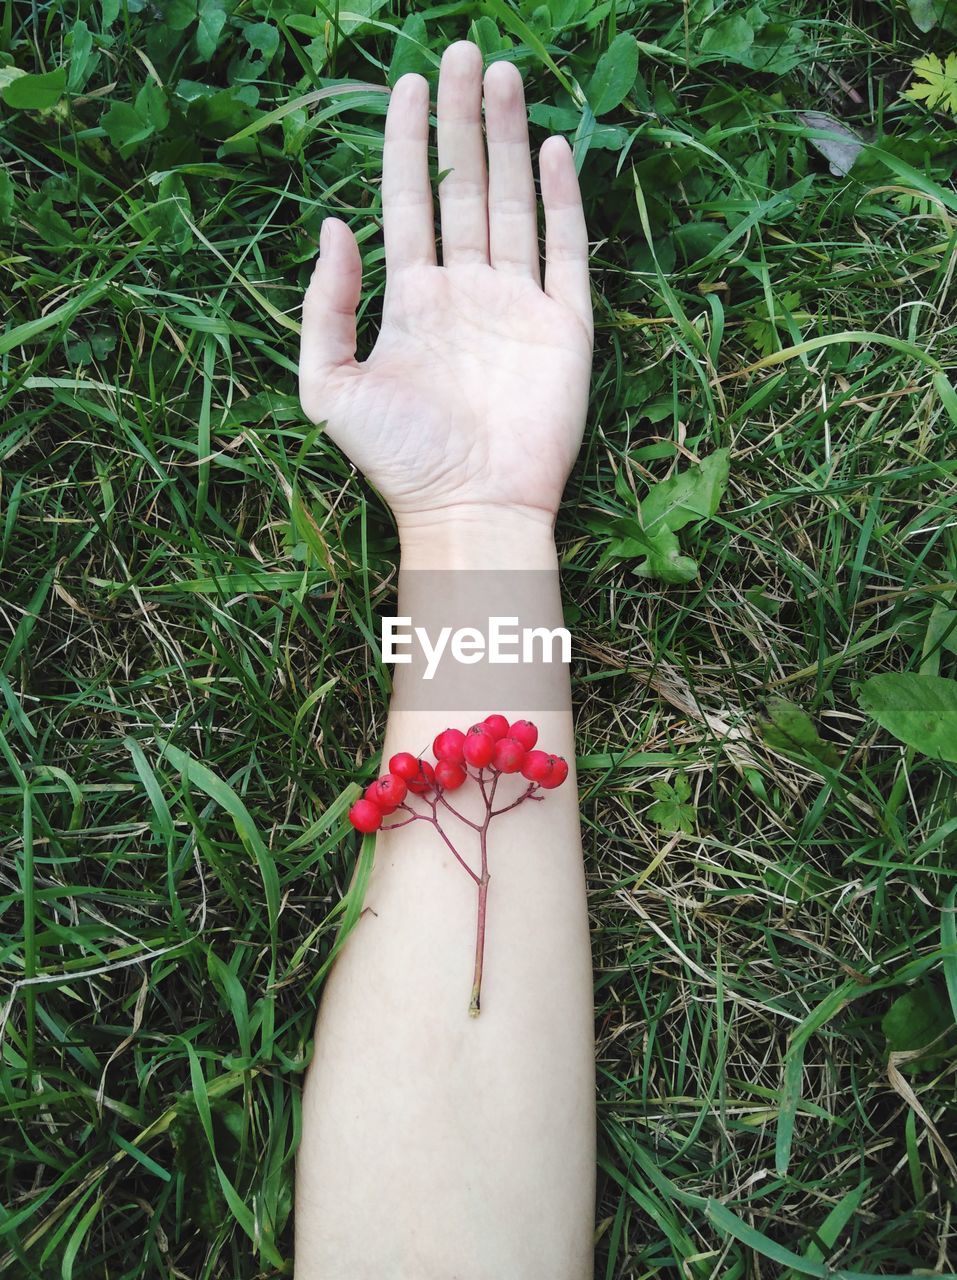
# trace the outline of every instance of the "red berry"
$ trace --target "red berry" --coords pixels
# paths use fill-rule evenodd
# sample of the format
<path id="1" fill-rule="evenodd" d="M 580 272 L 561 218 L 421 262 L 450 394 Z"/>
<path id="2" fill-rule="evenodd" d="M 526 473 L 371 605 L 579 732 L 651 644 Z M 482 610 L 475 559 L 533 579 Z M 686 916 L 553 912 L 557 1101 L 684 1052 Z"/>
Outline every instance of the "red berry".
<path id="1" fill-rule="evenodd" d="M 415 794 L 422 794 L 431 788 L 434 777 L 431 765 L 408 752 L 403 752 L 395 754 L 389 761 L 390 772 L 406 782 L 409 791 Z"/>
<path id="2" fill-rule="evenodd" d="M 356 801 L 349 810 L 348 817 L 354 828 L 363 833 L 368 834 L 376 831 L 382 826 L 383 812 L 377 805 L 368 799 L 363 798 Z"/>
<path id="3" fill-rule="evenodd" d="M 563 757 L 550 756 L 551 768 L 547 776 L 541 780 L 540 785 L 546 789 L 553 789 L 561 785 L 568 778 L 569 766 Z"/>
<path id="4" fill-rule="evenodd" d="M 388 815 L 396 811 L 398 805 L 391 805 L 386 797 L 380 798 L 376 790 L 378 783 L 378 779 L 368 785 L 364 793 L 364 798 L 376 806 L 382 815 Z"/>
<path id="5" fill-rule="evenodd" d="M 507 737 L 499 740 L 495 745 L 493 760 L 494 768 L 504 773 L 510 774 L 518 772 L 522 767 L 527 752 L 521 743 L 511 738 Z"/>
<path id="6" fill-rule="evenodd" d="M 505 716 L 497 714 L 492 714 L 487 717 L 483 723 L 485 728 L 496 741 L 506 736 L 509 730 L 509 723 Z"/>
<path id="7" fill-rule="evenodd" d="M 464 759 L 470 764 L 479 768 L 489 765 L 492 759 L 496 743 L 492 737 L 482 725 L 471 727 L 467 736 L 463 747 Z"/>
<path id="8" fill-rule="evenodd" d="M 406 781 L 396 774 L 390 772 L 376 780 L 366 789 L 365 797 L 378 805 L 384 814 L 392 814 L 405 799 L 408 789 Z"/>
<path id="9" fill-rule="evenodd" d="M 433 751 L 437 760 L 460 764 L 463 759 L 463 751 L 465 736 L 461 730 L 450 728 L 437 735 L 433 744 Z"/>
<path id="10" fill-rule="evenodd" d="M 439 761 L 435 768 L 435 782 L 445 790 L 454 790 L 462 786 L 467 778 L 467 773 L 461 765 L 445 759 Z"/>
<path id="11" fill-rule="evenodd" d="M 531 782 L 540 782 L 550 774 L 552 767 L 552 762 L 554 758 L 544 751 L 536 749 L 528 751 L 521 769 L 522 775 Z"/>
<path id="12" fill-rule="evenodd" d="M 508 736 L 519 742 L 527 751 L 531 751 L 536 745 L 538 738 L 538 728 L 529 720 L 519 720 L 510 725 L 508 731 Z"/>
<path id="13" fill-rule="evenodd" d="M 415 779 L 408 781 L 408 790 L 415 794 L 423 794 L 434 787 L 435 775 L 432 765 L 426 761 L 419 760 L 419 772 Z"/>
<path id="14" fill-rule="evenodd" d="M 392 756 L 389 762 L 389 771 L 407 782 L 417 779 L 420 769 L 420 762 L 415 756 L 408 752 L 401 752 Z"/>

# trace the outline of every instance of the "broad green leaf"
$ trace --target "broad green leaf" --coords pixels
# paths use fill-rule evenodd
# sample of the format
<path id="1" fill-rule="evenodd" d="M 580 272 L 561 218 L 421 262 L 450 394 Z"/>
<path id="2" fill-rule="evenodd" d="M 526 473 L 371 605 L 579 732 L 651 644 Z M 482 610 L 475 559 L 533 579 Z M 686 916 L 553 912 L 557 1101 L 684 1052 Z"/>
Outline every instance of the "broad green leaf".
<path id="1" fill-rule="evenodd" d="M 170 29 L 176 31 L 182 31 L 188 29 L 197 18 L 197 0 L 163 0 L 161 7 L 163 24 Z M 212 7 L 217 6 L 217 0 L 212 0 Z"/>
<path id="2" fill-rule="evenodd" d="M 143 142 L 166 128 L 170 117 L 169 105 L 164 91 L 151 79 L 144 84 L 137 94 L 135 103 L 114 102 L 101 119 L 101 124 L 113 144 L 125 159 Z"/>
<path id="3" fill-rule="evenodd" d="M 284 21 L 285 26 L 312 38 L 322 37 L 328 18 L 309 15 L 292 13 L 285 16 Z"/>
<path id="4" fill-rule="evenodd" d="M 74 248 L 78 235 L 82 238 L 86 232 L 81 221 L 76 232 L 56 208 L 50 195 L 41 190 L 30 192 L 25 198 L 24 203 L 29 212 L 29 221 L 32 228 L 45 243 L 57 249 Z"/>
<path id="5" fill-rule="evenodd" d="M 424 17 L 418 13 L 409 13 L 397 35 L 388 75 L 388 83 L 393 86 L 401 75 L 411 72 L 427 75 L 434 68 L 434 60 L 428 48 L 428 34 Z"/>
<path id="6" fill-rule="evenodd" d="M 834 747 L 822 740 L 812 719 L 799 705 L 785 698 L 776 696 L 769 699 L 767 706 L 769 719 L 761 725 L 761 735 L 766 744 L 774 750 L 801 754 L 807 753 L 833 769 L 837 767 L 838 755 Z"/>
<path id="7" fill-rule="evenodd" d="M 911 1052 L 923 1049 L 935 1041 L 939 1041 L 926 1056 L 904 1065 L 929 1067 L 945 1058 L 949 1042 L 945 1039 L 937 1040 L 955 1025 L 945 988 L 927 979 L 922 979 L 895 999 L 883 1017 L 881 1027 L 886 1039 L 888 1050 L 892 1052 Z"/>
<path id="8" fill-rule="evenodd" d="M 953 604 L 939 601 L 932 611 L 928 624 L 924 648 L 925 653 L 941 648 L 957 655 L 957 607 Z"/>
<path id="9" fill-rule="evenodd" d="M 934 28 L 939 20 L 939 0 L 907 0 L 907 5 L 911 18 L 918 30 L 925 33 Z"/>
<path id="10" fill-rule="evenodd" d="M 727 486 L 729 475 L 729 449 L 719 449 L 697 464 L 655 485 L 640 504 L 641 521 L 646 534 L 654 535 L 662 528 L 676 532 L 693 521 L 714 516 Z"/>
<path id="11" fill-rule="evenodd" d="M 927 674 L 909 673 L 889 673 L 870 678 L 863 686 L 858 697 L 859 705 L 885 729 L 900 741 L 935 759 L 957 762 L 957 680 Z"/>
<path id="12" fill-rule="evenodd" d="M 146 204 L 133 216 L 132 221 L 139 231 L 150 228 L 154 231 L 156 244 L 184 254 L 193 244 L 193 235 L 187 219 L 191 212 L 189 191 L 179 173 L 162 174 L 154 204 Z"/>
<path id="13" fill-rule="evenodd" d="M 629 134 L 627 130 L 619 126 L 599 125 L 592 130 L 589 140 L 590 150 L 601 149 L 620 152 L 628 142 Z"/>
<path id="14" fill-rule="evenodd" d="M 114 102 L 102 117 L 101 124 L 111 142 L 124 156 L 134 149 L 139 143 L 149 138 L 154 132 L 152 124 L 144 120 L 130 103 L 123 102 Z"/>
<path id="15" fill-rule="evenodd" d="M 338 9 L 338 18 L 340 30 L 344 36 L 375 29 L 375 25 L 368 20 L 374 20 L 388 0 L 345 0 L 344 4 Z"/>
<path id="16" fill-rule="evenodd" d="M 690 523 L 709 518 L 715 514 L 727 485 L 729 469 L 729 450 L 720 448 L 703 461 L 655 485 L 640 503 L 640 520 L 596 518 L 587 522 L 594 530 L 613 534 L 604 556 L 607 560 L 640 559 L 633 571 L 639 576 L 674 584 L 689 583 L 698 576 L 698 565 L 694 559 L 682 554 L 676 532 Z"/>
<path id="17" fill-rule="evenodd" d="M 638 45 L 633 35 L 623 32 L 618 35 L 599 59 L 588 85 L 586 96 L 593 112 L 596 117 L 607 113 L 619 105 L 634 85 L 638 68 Z"/>
<path id="18" fill-rule="evenodd" d="M 51 108 L 62 97 L 66 84 L 67 70 L 65 66 L 46 73 L 20 75 L 6 83 L 0 92 L 6 105 L 14 109 L 41 110 Z"/>
<path id="19" fill-rule="evenodd" d="M 638 555 L 644 553 L 645 557 L 634 569 L 636 575 L 674 584 L 684 584 L 695 580 L 698 575 L 698 565 L 695 560 L 681 553 L 677 538 L 669 529 L 661 527 L 654 534 L 645 535 L 644 547 L 639 543 Z"/>
<path id="20" fill-rule="evenodd" d="M 227 18 L 224 0 L 201 0 L 199 7 L 199 20 L 195 38 L 198 53 L 202 59 L 209 60 L 214 56 Z"/>
<path id="21" fill-rule="evenodd" d="M 751 25 L 742 16 L 731 16 L 707 27 L 700 43 L 700 52 L 716 58 L 737 60 L 750 49 L 754 42 L 755 32 Z"/>
<path id="22" fill-rule="evenodd" d="M 169 122 L 170 114 L 168 100 L 162 88 L 150 79 L 143 86 L 138 93 L 135 102 L 135 109 L 140 117 L 156 132 L 162 131 Z"/>
<path id="23" fill-rule="evenodd" d="M 0 67 L 0 96 L 5 95 L 6 88 L 16 80 L 24 77 L 28 74 L 22 69 L 14 66 L 9 66 L 5 67 Z"/>
<path id="24" fill-rule="evenodd" d="M 74 23 L 70 33 L 70 49 L 71 53 L 68 70 L 67 87 L 71 93 L 77 93 L 82 90 L 99 57 L 92 56 L 93 36 L 85 21 L 81 19 Z"/>
<path id="25" fill-rule="evenodd" d="M 529 105 L 528 112 L 530 121 L 553 132 L 573 133 L 577 127 L 580 119 L 580 112 L 571 108 L 547 103 L 537 103 Z"/>
<path id="26" fill-rule="evenodd" d="M 592 0 L 549 0 L 548 8 L 552 27 L 556 32 L 563 31 L 583 21 L 593 10 Z"/>
<path id="27" fill-rule="evenodd" d="M 243 29 L 243 34 L 251 50 L 257 52 L 267 64 L 271 61 L 278 49 L 280 40 L 279 30 L 275 25 L 269 22 L 260 22 L 247 25 Z"/>
<path id="28" fill-rule="evenodd" d="M 918 30 L 925 33 L 940 25 L 942 29 L 951 32 L 957 32 L 957 10 L 952 0 L 907 0 L 907 5 L 911 18 Z"/>
<path id="29" fill-rule="evenodd" d="M 797 67 L 807 57 L 807 44 L 802 27 L 796 24 L 789 25 L 782 22 L 767 22 L 765 26 L 766 16 L 757 5 L 747 12 L 747 20 L 755 31 L 755 42 L 736 59 L 740 64 L 756 70 L 777 74 L 783 74 Z"/>
<path id="30" fill-rule="evenodd" d="M 608 560 L 629 559 L 646 555 L 652 542 L 651 538 L 642 528 L 637 520 L 628 518 L 610 519 L 606 517 L 586 517 L 585 522 L 589 528 L 598 533 L 609 535 L 609 543 L 605 554 Z"/>
<path id="31" fill-rule="evenodd" d="M 915 60 L 913 67 L 915 74 L 914 84 L 901 95 L 915 101 L 924 101 L 929 110 L 944 111 L 957 115 L 957 53 L 949 53 L 944 60 L 934 54 L 927 54 Z"/>
<path id="32" fill-rule="evenodd" d="M 652 791 L 656 798 L 648 811 L 649 816 L 661 830 L 671 833 L 682 832 L 689 835 L 693 833 L 696 814 L 695 806 L 689 802 L 691 794 L 691 786 L 684 772 L 677 774 L 673 784 L 657 778 L 651 783 Z"/>

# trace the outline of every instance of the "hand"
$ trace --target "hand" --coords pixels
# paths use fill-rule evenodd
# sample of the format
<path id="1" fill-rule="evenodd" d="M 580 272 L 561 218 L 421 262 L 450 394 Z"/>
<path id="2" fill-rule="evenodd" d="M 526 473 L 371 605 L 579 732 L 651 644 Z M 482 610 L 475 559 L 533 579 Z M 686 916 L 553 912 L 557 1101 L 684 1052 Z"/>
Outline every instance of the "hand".
<path id="1" fill-rule="evenodd" d="M 482 56 L 477 46 L 463 40 L 448 47 L 441 62 L 437 109 L 439 169 L 450 170 L 439 186 L 443 265 L 436 265 L 433 201 L 428 168 L 429 92 L 425 78 L 407 73 L 393 88 L 385 127 L 382 193 L 387 275 L 381 330 L 369 359 L 356 362 L 356 312 L 361 292 L 361 261 L 356 240 L 345 222 L 327 217 L 320 233 L 320 255 L 303 303 L 300 369 L 300 401 L 309 420 L 326 423 L 328 433 L 382 494 L 400 523 L 475 508 L 518 510 L 553 518 L 581 441 L 587 406 L 593 339 L 586 230 L 572 152 L 563 137 L 548 138 L 539 158 L 546 237 L 544 289 L 541 284 L 536 202 L 521 74 L 510 62 L 496 62 L 484 75 L 484 101 L 489 165 L 482 128 Z"/>

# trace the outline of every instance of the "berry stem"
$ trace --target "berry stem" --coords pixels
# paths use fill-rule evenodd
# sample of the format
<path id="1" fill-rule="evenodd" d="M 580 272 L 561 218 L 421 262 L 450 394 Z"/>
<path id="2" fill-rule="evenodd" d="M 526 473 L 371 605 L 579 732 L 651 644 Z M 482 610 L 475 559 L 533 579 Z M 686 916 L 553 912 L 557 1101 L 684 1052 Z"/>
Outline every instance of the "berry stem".
<path id="1" fill-rule="evenodd" d="M 485 939 L 488 887 L 490 877 L 485 869 L 478 885 L 478 904 L 476 950 L 473 983 L 469 1008 L 469 1016 L 474 1017 L 479 1016 Z"/>
<path id="2" fill-rule="evenodd" d="M 484 958 L 488 891 L 490 878 L 488 867 L 487 844 L 487 830 L 493 814 L 494 795 L 500 775 L 496 775 L 486 796 L 483 777 L 482 789 L 486 804 L 486 815 L 485 820 L 479 831 L 481 855 L 481 877 L 476 877 L 478 885 L 477 922 L 475 964 L 469 1011 L 471 1017 L 479 1017 Z"/>
<path id="3" fill-rule="evenodd" d="M 390 823 L 387 827 L 383 827 L 383 830 L 388 831 L 394 830 L 409 824 L 409 823 L 423 818 L 424 816 L 411 809 L 408 804 L 403 803 L 397 807 L 408 812 L 410 816 L 398 822 Z"/>
<path id="4" fill-rule="evenodd" d="M 467 818 L 451 805 L 445 798 L 444 794 L 438 794 L 438 801 L 456 817 L 466 825 L 471 827 L 477 831 L 481 831 L 481 825 Z"/>
<path id="5" fill-rule="evenodd" d="M 529 798 L 539 800 L 545 798 L 541 795 L 534 794 L 539 784 L 532 782 L 521 796 L 512 803 L 499 809 L 491 811 L 489 816 L 494 817 L 513 809 Z"/>
<path id="6" fill-rule="evenodd" d="M 425 817 L 425 820 L 431 822 L 445 843 L 461 866 L 466 870 L 469 875 L 476 883 L 480 885 L 480 878 L 473 870 L 463 859 L 439 823 L 436 814 L 436 807 L 433 803 L 433 815 L 431 818 Z"/>

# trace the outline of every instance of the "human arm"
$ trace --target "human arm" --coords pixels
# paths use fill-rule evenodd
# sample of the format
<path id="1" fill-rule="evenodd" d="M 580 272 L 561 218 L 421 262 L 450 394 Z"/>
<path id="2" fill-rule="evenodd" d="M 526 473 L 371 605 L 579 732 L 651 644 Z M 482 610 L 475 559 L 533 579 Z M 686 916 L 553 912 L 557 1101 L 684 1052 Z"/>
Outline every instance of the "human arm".
<path id="1" fill-rule="evenodd" d="M 503 816 L 494 829 L 489 929 L 480 1018 L 466 1016 L 473 961 L 476 888 L 425 823 L 379 834 L 365 911 L 326 982 L 305 1096 L 297 1180 L 296 1273 L 299 1280 L 502 1280 L 584 1280 L 591 1276 L 595 1151 L 591 967 L 574 770 L 566 785 Z M 355 312 L 361 283 L 357 248 L 345 223 L 326 223 L 318 267 L 305 302 L 301 379 L 303 404 L 379 488 L 396 514 L 402 544 L 398 612 L 442 620 L 443 610 L 509 608 L 541 625 L 562 625 L 553 520 L 583 429 L 592 352 L 585 229 L 571 155 L 563 139 L 548 140 L 539 158 L 547 227 L 544 290 L 539 281 L 536 208 L 520 79 L 508 64 L 496 64 L 485 77 L 488 177 L 480 122 L 481 60 L 475 47 L 461 42 L 444 55 L 439 92 L 439 167 L 451 171 L 440 187 L 444 266 L 436 264 L 427 158 L 427 86 L 419 77 L 403 77 L 394 90 L 387 123 L 383 185 L 388 280 L 382 330 L 370 360 L 355 363 Z M 496 702 L 495 671 L 468 672 L 462 707 L 436 710 L 414 668 L 398 667 L 383 751 L 418 750 L 448 723 L 471 724 L 477 696 L 511 719 L 532 715 L 551 751 L 575 760 L 567 669 L 541 664 L 527 675 L 537 706 Z M 453 569 L 467 586 L 460 601 L 430 599 L 429 575 Z"/>

